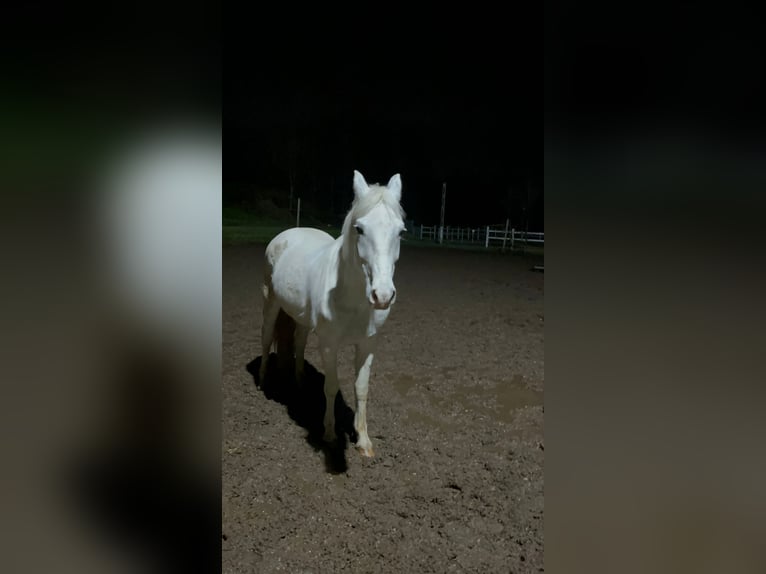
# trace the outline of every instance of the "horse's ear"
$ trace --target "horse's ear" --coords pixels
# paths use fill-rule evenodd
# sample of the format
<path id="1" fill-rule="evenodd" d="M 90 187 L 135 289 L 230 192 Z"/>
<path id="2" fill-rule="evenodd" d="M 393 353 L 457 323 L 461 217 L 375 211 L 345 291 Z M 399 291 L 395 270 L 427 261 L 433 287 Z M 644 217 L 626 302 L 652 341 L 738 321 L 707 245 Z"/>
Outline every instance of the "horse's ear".
<path id="1" fill-rule="evenodd" d="M 353 188 L 356 196 L 361 198 L 366 195 L 369 191 L 369 186 L 363 176 L 360 172 L 355 170 L 354 173 Z"/>
<path id="2" fill-rule="evenodd" d="M 397 201 L 400 201 L 401 197 L 401 193 L 402 187 L 400 175 L 398 173 L 392 176 L 387 185 L 387 187 L 391 192 Z"/>

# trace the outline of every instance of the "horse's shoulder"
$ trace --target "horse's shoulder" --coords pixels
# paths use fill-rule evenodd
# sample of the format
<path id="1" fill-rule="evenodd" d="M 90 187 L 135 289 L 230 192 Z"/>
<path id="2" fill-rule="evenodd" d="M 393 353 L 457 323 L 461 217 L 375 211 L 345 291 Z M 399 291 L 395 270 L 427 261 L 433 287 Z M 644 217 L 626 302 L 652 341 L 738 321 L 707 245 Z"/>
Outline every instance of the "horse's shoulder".
<path id="1" fill-rule="evenodd" d="M 324 244 L 332 242 L 334 239 L 330 234 L 320 229 L 307 227 L 302 227 L 300 228 L 291 228 L 281 233 L 286 234 L 287 237 L 305 243 L 320 246 Z"/>

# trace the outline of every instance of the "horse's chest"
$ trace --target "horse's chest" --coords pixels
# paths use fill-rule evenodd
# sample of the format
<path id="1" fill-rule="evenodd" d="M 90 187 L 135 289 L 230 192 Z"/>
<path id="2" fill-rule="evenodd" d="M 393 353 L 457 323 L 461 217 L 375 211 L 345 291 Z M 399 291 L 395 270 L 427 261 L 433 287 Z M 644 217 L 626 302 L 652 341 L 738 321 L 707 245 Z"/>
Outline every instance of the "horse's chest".
<path id="1" fill-rule="evenodd" d="M 337 309 L 337 318 L 336 325 L 344 340 L 356 340 L 375 335 L 385 322 L 388 314 L 388 310 L 381 311 L 377 310 L 373 310 L 368 306 L 360 308 L 341 308 Z"/>

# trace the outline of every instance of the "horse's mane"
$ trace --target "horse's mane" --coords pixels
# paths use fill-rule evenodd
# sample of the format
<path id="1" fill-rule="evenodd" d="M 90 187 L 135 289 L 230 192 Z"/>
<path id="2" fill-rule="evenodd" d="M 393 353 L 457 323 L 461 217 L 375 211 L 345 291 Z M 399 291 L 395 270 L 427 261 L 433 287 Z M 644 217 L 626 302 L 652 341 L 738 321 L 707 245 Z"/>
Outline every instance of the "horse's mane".
<path id="1" fill-rule="evenodd" d="M 344 236 L 348 235 L 352 222 L 368 213 L 376 206 L 381 203 L 390 209 L 401 218 L 404 219 L 405 213 L 401 206 L 387 187 L 376 184 L 371 184 L 367 193 L 361 197 L 355 197 L 351 208 L 344 221 L 342 232 Z"/>

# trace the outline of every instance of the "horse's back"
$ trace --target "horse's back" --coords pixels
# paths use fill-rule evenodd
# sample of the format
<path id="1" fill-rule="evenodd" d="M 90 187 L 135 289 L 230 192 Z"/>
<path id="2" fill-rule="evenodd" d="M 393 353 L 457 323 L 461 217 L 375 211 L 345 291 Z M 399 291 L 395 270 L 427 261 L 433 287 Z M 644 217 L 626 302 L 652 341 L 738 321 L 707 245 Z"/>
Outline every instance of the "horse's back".
<path id="1" fill-rule="evenodd" d="M 329 234 L 321 230 L 313 228 L 291 228 L 280 233 L 271 240 L 267 246 L 266 251 L 266 259 L 273 269 L 286 253 L 289 259 L 305 257 L 316 250 L 334 241 L 334 238 Z"/>
<path id="2" fill-rule="evenodd" d="M 293 319 L 303 324 L 308 324 L 311 315 L 307 313 L 310 307 L 310 272 L 317 265 L 312 265 L 336 240 L 326 232 L 312 228 L 291 228 L 277 235 L 266 247 L 266 258 L 267 266 L 264 295 L 279 304 Z"/>

